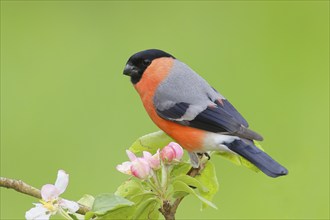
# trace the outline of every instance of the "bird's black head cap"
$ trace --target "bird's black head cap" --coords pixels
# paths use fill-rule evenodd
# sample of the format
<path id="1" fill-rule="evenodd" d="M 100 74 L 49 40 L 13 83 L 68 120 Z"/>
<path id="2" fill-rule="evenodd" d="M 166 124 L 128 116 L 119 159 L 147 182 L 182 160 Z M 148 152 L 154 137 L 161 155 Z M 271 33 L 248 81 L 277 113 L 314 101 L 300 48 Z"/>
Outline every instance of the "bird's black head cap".
<path id="1" fill-rule="evenodd" d="M 137 53 L 136 53 L 130 57 L 127 63 L 123 72 L 123 74 L 127 75 L 131 77 L 131 81 L 134 85 L 135 84 L 139 82 L 145 70 L 152 62 L 154 60 L 158 58 L 166 57 L 170 57 L 174 59 L 176 58 L 173 56 L 161 50 L 155 49 L 150 49 L 148 50 L 141 51 Z"/>

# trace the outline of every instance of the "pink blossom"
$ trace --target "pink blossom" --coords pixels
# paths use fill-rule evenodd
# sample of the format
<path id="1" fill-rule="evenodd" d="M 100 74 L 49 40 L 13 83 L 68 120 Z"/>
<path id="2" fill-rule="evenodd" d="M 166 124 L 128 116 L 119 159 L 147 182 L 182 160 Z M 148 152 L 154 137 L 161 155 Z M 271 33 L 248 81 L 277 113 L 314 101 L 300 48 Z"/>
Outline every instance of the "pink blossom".
<path id="1" fill-rule="evenodd" d="M 129 161 L 125 161 L 127 162 L 123 162 L 123 163 L 116 166 L 116 169 L 120 172 L 124 173 L 125 174 L 131 175 L 132 173 L 131 174 L 131 169 L 132 163 Z"/>
<path id="2" fill-rule="evenodd" d="M 149 164 L 152 169 L 156 170 L 160 168 L 160 154 L 158 149 L 156 153 L 157 154 L 152 155 L 150 152 L 144 151 L 143 152 L 143 158 L 146 159 L 146 160 Z"/>
<path id="3" fill-rule="evenodd" d="M 183 155 L 183 148 L 178 144 L 174 142 L 172 142 L 170 143 L 162 149 L 160 153 L 160 157 L 163 161 L 167 163 L 171 163 L 173 161 L 180 161 Z"/>
<path id="4" fill-rule="evenodd" d="M 130 160 L 131 161 L 135 161 L 133 160 L 137 159 L 136 155 L 132 152 L 130 150 L 126 150 L 126 153 L 128 157 Z"/>
<path id="5" fill-rule="evenodd" d="M 149 164 L 146 159 L 142 158 L 138 158 L 133 161 L 132 162 L 131 169 L 132 175 L 140 179 L 146 179 L 150 176 L 151 170 Z"/>
<path id="6" fill-rule="evenodd" d="M 127 155 L 130 160 L 130 161 L 123 162 L 122 164 L 116 166 L 116 169 L 121 172 L 125 174 L 132 175 L 140 179 L 144 179 L 148 178 L 151 174 L 151 166 L 149 162 L 150 161 L 145 158 L 137 157 L 134 153 L 128 150 L 126 150 Z M 149 153 L 151 157 L 152 163 L 154 165 L 156 165 L 155 158 L 154 160 L 153 156 Z M 150 159 L 148 156 L 146 156 Z"/>

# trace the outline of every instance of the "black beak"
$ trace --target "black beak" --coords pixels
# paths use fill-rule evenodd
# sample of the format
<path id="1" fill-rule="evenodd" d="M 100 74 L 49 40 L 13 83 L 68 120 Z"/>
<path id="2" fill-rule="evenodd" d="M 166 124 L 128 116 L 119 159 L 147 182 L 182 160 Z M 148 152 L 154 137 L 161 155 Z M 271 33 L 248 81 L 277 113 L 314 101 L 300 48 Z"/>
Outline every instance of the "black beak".
<path id="1" fill-rule="evenodd" d="M 138 73 L 137 69 L 133 66 L 129 64 L 126 64 L 125 68 L 124 69 L 123 74 L 129 76 L 136 75 Z"/>

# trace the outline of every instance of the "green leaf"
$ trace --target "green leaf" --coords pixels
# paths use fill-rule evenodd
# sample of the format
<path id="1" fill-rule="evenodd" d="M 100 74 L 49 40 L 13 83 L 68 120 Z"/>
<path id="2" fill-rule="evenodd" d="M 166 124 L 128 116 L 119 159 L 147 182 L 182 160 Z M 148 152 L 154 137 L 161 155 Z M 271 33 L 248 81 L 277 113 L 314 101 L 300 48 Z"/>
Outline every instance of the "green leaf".
<path id="1" fill-rule="evenodd" d="M 143 192 L 145 193 L 135 194 L 137 195 L 132 195 L 130 198 L 130 200 L 134 201 L 135 200 L 138 198 L 141 198 L 141 200 L 144 200 L 149 197 L 154 197 L 157 195 L 153 192 Z"/>
<path id="2" fill-rule="evenodd" d="M 209 206 L 213 207 L 213 208 L 217 209 L 216 205 L 211 202 L 208 200 L 199 195 L 191 188 L 188 185 L 181 181 L 177 181 L 173 183 L 174 191 L 175 192 L 185 192 L 193 195 L 204 203 L 205 203 Z"/>
<path id="3" fill-rule="evenodd" d="M 160 207 L 160 203 L 159 200 L 154 197 L 155 198 L 150 198 L 140 203 L 136 209 L 133 219 L 158 219 L 159 212 L 158 209 Z"/>
<path id="4" fill-rule="evenodd" d="M 186 175 L 191 168 L 191 166 L 190 162 L 180 162 L 180 163 L 175 165 L 172 170 L 170 174 L 171 176 L 175 177 L 181 175 Z"/>
<path id="5" fill-rule="evenodd" d="M 244 166 L 256 172 L 257 172 L 261 171 L 254 165 L 250 162 L 244 158 L 236 154 L 234 154 L 227 152 L 213 152 L 217 155 L 220 155 L 237 165 L 242 166 Z M 264 150 L 261 146 L 259 142 L 255 141 L 254 142 L 255 146 L 264 151 Z"/>
<path id="6" fill-rule="evenodd" d="M 134 205 L 134 203 L 120 196 L 110 193 L 106 193 L 104 194 L 98 195 L 95 199 L 92 209 L 93 213 L 97 215 L 103 215 L 106 213 L 123 207 L 130 206 Z"/>
<path id="7" fill-rule="evenodd" d="M 115 195 L 117 195 L 126 198 L 130 198 L 130 197 L 141 193 L 144 192 L 144 189 L 142 185 L 141 181 L 133 178 L 131 178 L 120 185 L 117 189 L 115 193 Z"/>
<path id="8" fill-rule="evenodd" d="M 176 191 L 178 192 L 174 192 L 172 195 L 173 198 L 175 199 L 189 195 L 188 194 L 188 193 L 180 191 Z"/>
<path id="9" fill-rule="evenodd" d="M 105 215 L 97 216 L 96 220 L 116 220 L 131 219 L 135 212 L 135 208 L 134 206 L 130 206 L 128 207 L 124 207 L 116 209 L 112 211 L 106 213 Z"/>
<path id="10" fill-rule="evenodd" d="M 134 218 L 145 219 L 158 219 L 159 214 L 158 209 L 160 207 L 159 202 L 157 202 L 155 194 L 151 191 L 147 191 L 140 180 L 136 179 L 131 179 L 124 182 L 123 184 L 119 186 L 115 194 L 126 198 L 135 203 L 134 207 L 130 207 L 135 211 L 129 210 L 123 210 L 128 213 L 129 211 L 130 215 L 125 217 L 118 215 L 121 213 L 110 213 L 106 215 L 109 219 L 130 219 Z"/>
<path id="11" fill-rule="evenodd" d="M 214 196 L 218 191 L 219 187 L 218 179 L 217 179 L 215 167 L 211 161 L 208 161 L 205 165 L 204 169 L 202 170 L 201 174 L 196 176 L 195 179 L 199 181 L 203 186 L 207 187 L 208 191 L 200 191 L 200 195 L 204 197 L 206 199 L 210 201 L 212 201 L 212 200 Z M 204 202 L 202 205 L 202 209 L 205 209 L 207 206 Z"/>
<path id="12" fill-rule="evenodd" d="M 208 189 L 196 178 L 186 175 L 182 175 L 175 177 L 173 180 L 173 182 L 177 181 L 181 181 L 188 185 L 188 186 L 192 186 L 197 188 L 200 192 L 204 192 L 204 193 L 208 192 Z"/>
<path id="13" fill-rule="evenodd" d="M 89 220 L 93 218 L 94 216 L 94 212 L 90 211 L 86 213 L 84 217 L 85 220 Z"/>
<path id="14" fill-rule="evenodd" d="M 143 185 L 141 181 L 137 179 L 132 178 L 132 179 L 126 181 L 118 187 L 115 193 L 115 195 L 117 195 L 125 198 L 137 204 L 151 196 L 154 196 L 154 193 L 150 191 L 145 190 Z"/>
<path id="15" fill-rule="evenodd" d="M 95 198 L 92 196 L 88 194 L 85 194 L 79 201 L 78 199 L 78 203 L 87 207 L 92 208 Z"/>
<path id="16" fill-rule="evenodd" d="M 158 150 L 156 149 L 161 149 L 172 141 L 174 140 L 167 135 L 167 134 L 162 131 L 158 131 L 143 136 L 137 139 L 132 145 L 132 146 L 128 149 L 134 153 L 140 153 L 143 151 L 147 151 L 153 154 L 154 153 Z"/>

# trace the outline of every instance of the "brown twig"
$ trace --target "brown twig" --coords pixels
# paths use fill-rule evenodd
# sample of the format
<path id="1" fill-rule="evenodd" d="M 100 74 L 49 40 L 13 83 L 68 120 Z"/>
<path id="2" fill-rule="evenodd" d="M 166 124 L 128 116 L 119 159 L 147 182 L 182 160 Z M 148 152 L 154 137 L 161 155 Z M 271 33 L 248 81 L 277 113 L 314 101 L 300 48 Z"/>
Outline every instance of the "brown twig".
<path id="1" fill-rule="evenodd" d="M 27 184 L 21 180 L 17 180 L 3 177 L 0 177 L 0 187 L 8 188 L 9 189 L 13 189 L 17 191 L 18 192 L 31 196 L 36 198 L 41 199 L 41 194 L 40 190 L 31 186 Z M 90 210 L 89 208 L 83 205 L 79 204 L 79 211 L 78 209 L 77 213 L 84 215 Z"/>
<path id="2" fill-rule="evenodd" d="M 175 214 L 178 207 L 181 202 L 184 198 L 186 196 L 181 196 L 183 197 L 177 198 L 171 205 L 170 201 L 167 201 L 167 200 L 163 202 L 163 205 L 159 210 L 165 218 L 167 220 L 175 220 Z M 187 173 L 188 176 L 194 177 L 199 174 L 202 169 L 204 168 L 204 163 L 203 165 L 198 167 L 199 168 L 194 168 L 192 167 Z"/>

